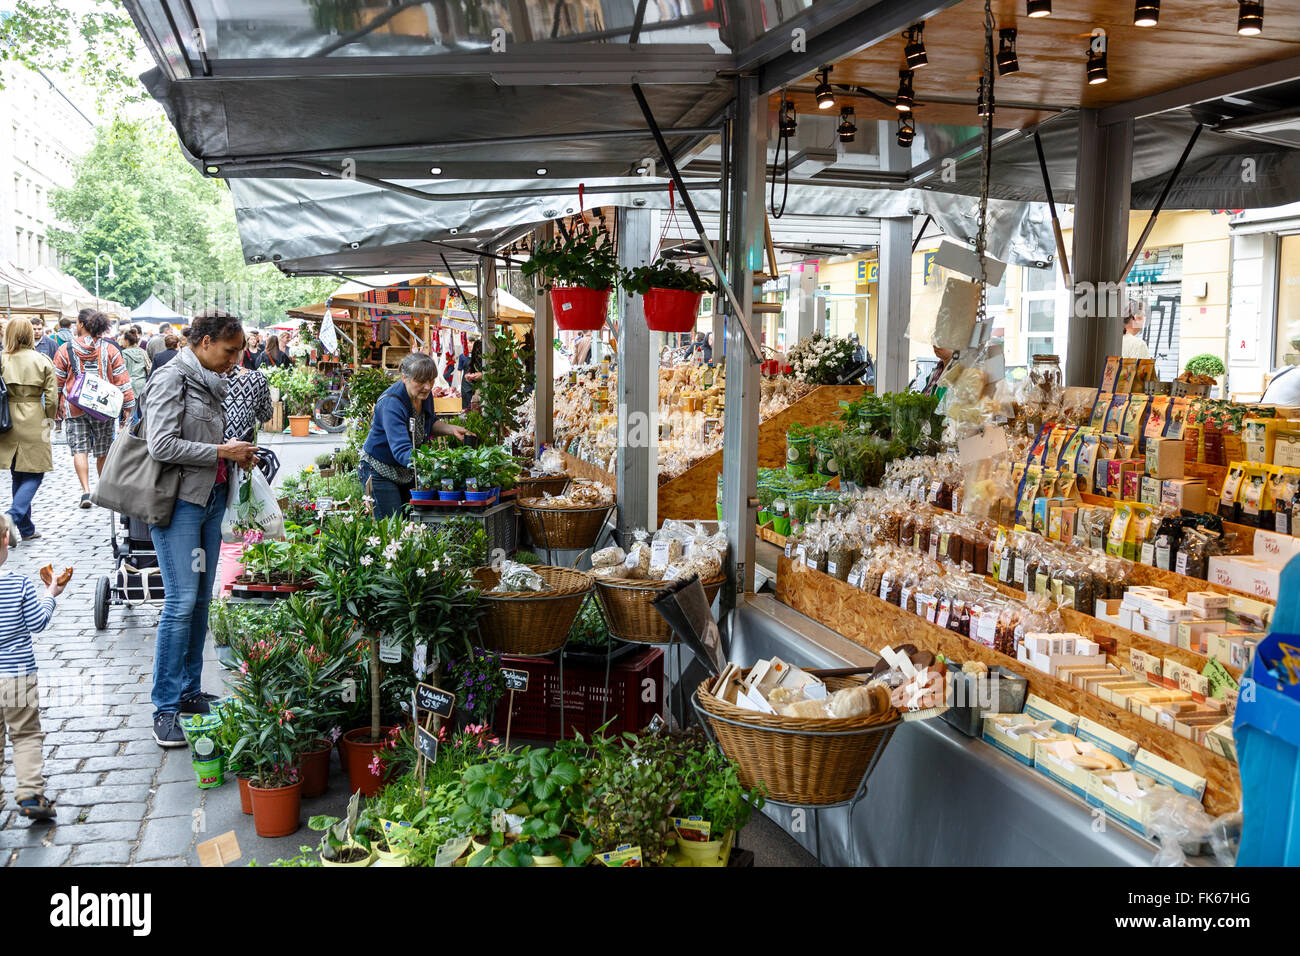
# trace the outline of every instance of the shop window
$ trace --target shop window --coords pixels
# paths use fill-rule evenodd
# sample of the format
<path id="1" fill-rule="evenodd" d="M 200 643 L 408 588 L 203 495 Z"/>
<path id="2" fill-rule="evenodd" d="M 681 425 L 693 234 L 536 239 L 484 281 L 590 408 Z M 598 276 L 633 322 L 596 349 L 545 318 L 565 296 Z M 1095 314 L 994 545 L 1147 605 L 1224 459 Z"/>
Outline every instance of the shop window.
<path id="1" fill-rule="evenodd" d="M 1059 289 L 1059 272 L 1055 269 L 1021 268 L 1021 316 L 1016 347 L 1009 352 L 1013 364 L 1028 365 L 1035 354 L 1057 354 L 1064 366 L 1068 320 L 1068 301 L 1063 289 Z"/>

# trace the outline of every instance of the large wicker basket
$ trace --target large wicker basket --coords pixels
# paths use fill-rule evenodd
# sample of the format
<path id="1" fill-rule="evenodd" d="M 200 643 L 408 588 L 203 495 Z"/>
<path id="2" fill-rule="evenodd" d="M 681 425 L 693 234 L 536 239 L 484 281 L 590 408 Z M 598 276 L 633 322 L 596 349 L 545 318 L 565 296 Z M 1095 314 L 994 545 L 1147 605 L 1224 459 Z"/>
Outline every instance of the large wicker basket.
<path id="1" fill-rule="evenodd" d="M 601 505 L 593 507 L 566 508 L 542 507 L 539 498 L 525 499 L 520 498 L 518 508 L 523 517 L 532 542 L 537 547 L 556 550 L 584 550 L 593 546 L 598 539 L 612 509 L 613 505 Z"/>
<path id="2" fill-rule="evenodd" d="M 859 791 L 902 719 L 893 708 L 882 713 L 842 719 L 802 719 L 763 714 L 727 703 L 709 693 L 707 680 L 695 692 L 695 705 L 709 725 L 712 735 L 728 758 L 736 763 L 742 785 L 747 788 L 763 783 L 773 801 L 799 805 L 820 806 L 849 802 Z M 824 677 L 831 691 L 862 682 L 862 678 Z"/>
<path id="3" fill-rule="evenodd" d="M 568 487 L 572 479 L 566 475 L 544 477 L 521 477 L 516 480 L 516 485 L 519 499 L 540 498 L 545 494 L 555 496 L 563 494 Z"/>
<path id="4" fill-rule="evenodd" d="M 612 636 L 628 643 L 667 644 L 678 640 L 672 629 L 653 605 L 653 600 L 672 582 L 607 579 L 596 576 L 596 594 L 601 605 Z M 720 575 L 703 583 L 707 598 L 712 604 L 726 577 Z"/>
<path id="5" fill-rule="evenodd" d="M 546 580 L 551 590 L 539 592 L 492 592 L 499 582 L 499 572 L 491 567 L 479 567 L 473 572 L 482 591 L 480 596 L 485 609 L 479 620 L 480 644 L 483 648 L 519 656 L 537 656 L 551 653 L 562 647 L 583 602 L 592 589 L 594 579 L 585 572 L 550 566 L 535 566 L 535 570 Z"/>

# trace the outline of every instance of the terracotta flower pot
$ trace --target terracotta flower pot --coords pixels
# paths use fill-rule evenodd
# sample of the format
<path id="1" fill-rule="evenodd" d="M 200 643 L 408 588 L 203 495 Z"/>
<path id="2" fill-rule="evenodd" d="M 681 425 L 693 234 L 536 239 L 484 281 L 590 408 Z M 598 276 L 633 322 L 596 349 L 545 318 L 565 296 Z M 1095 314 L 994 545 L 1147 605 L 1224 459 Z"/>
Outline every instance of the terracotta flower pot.
<path id="1" fill-rule="evenodd" d="M 253 811 L 249 786 L 249 778 L 240 776 L 237 780 L 238 789 L 242 812 L 251 815 Z"/>
<path id="2" fill-rule="evenodd" d="M 304 798 L 315 798 L 325 793 L 328 785 L 330 755 L 334 745 L 328 740 L 317 739 L 314 745 L 316 749 L 301 753 L 299 763 L 299 774 L 302 784 L 302 794 Z"/>
<path id="3" fill-rule="evenodd" d="M 302 784 L 300 780 L 286 787 L 262 788 L 249 784 L 248 788 L 252 799 L 252 809 L 256 833 L 260 836 L 270 838 L 286 836 L 299 830 Z"/>
<path id="4" fill-rule="evenodd" d="M 311 420 L 311 416 L 289 416 L 290 432 L 292 437 L 308 437 Z"/>
<path id="5" fill-rule="evenodd" d="M 357 728 L 346 732 L 340 740 L 341 751 L 345 754 L 344 765 L 349 777 L 349 793 L 360 791 L 364 797 L 372 797 L 379 791 L 385 782 L 384 776 L 373 773 L 369 767 L 376 752 L 383 750 L 388 733 L 392 730 L 392 726 L 382 726 L 380 730 L 381 740 L 377 743 L 373 743 L 368 740 L 370 732 L 369 727 Z"/>

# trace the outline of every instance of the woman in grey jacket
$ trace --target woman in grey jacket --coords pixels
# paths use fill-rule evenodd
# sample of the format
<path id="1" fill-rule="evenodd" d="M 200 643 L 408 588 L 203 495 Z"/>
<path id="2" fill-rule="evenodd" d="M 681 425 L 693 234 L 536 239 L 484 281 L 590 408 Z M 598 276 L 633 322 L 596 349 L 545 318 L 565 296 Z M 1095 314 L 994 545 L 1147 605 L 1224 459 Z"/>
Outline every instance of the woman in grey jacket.
<path id="1" fill-rule="evenodd" d="M 142 404 L 149 454 L 180 469 L 179 491 L 169 526 L 150 528 L 165 589 L 165 599 L 156 634 L 152 700 L 154 707 L 153 737 L 161 747 L 182 747 L 187 743 L 177 720 L 181 714 L 207 713 L 212 696 L 202 692 L 201 677 L 209 610 L 220 553 L 222 517 L 226 501 L 228 469 L 237 465 L 248 469 L 254 465 L 256 446 L 245 441 L 225 440 L 223 403 L 229 386 L 224 376 L 238 363 L 244 347 L 244 334 L 238 317 L 210 310 L 193 318 L 190 347 L 151 375 Z"/>

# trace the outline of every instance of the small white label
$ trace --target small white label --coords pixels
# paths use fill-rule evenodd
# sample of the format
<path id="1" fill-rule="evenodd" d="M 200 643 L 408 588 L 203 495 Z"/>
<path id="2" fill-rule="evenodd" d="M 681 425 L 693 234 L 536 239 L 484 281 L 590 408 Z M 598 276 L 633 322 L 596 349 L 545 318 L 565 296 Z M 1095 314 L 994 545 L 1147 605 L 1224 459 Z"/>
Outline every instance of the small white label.
<path id="1" fill-rule="evenodd" d="M 806 551 L 806 547 L 804 544 L 800 544 L 797 548 L 795 558 L 800 563 L 807 564 Z"/>
<path id="2" fill-rule="evenodd" d="M 828 560 L 827 567 L 827 574 L 832 576 L 836 576 L 838 568 L 837 567 L 837 563 L 832 561 Z"/>
<path id="3" fill-rule="evenodd" d="M 379 655 L 381 662 L 388 663 L 398 663 L 401 659 L 401 643 L 399 639 L 386 635 L 382 635 L 380 639 L 380 651 Z"/>
<path id="4" fill-rule="evenodd" d="M 568 311 L 572 310 L 573 306 L 572 302 L 565 302 L 561 303 L 561 311 Z"/>
<path id="5" fill-rule="evenodd" d="M 855 570 L 850 572 L 847 581 L 849 585 L 860 589 L 862 587 L 863 579 L 863 571 Z"/>
<path id="6" fill-rule="evenodd" d="M 329 512 L 333 507 L 333 498 L 326 496 L 322 496 L 317 499 L 316 508 L 319 515 L 323 515 Z"/>
<path id="7" fill-rule="evenodd" d="M 1153 542 L 1148 542 L 1143 544 L 1141 551 L 1141 556 L 1140 560 L 1142 564 L 1149 565 L 1154 565 L 1155 561 L 1155 546 Z"/>
<path id="8" fill-rule="evenodd" d="M 784 551 L 785 557 L 788 558 L 792 557 L 794 550 L 794 544 L 793 540 L 787 540 Z"/>
<path id="9" fill-rule="evenodd" d="M 1186 552 L 1180 551 L 1175 563 L 1175 572 L 1181 574 L 1186 574 L 1187 564 L 1187 556 Z"/>

